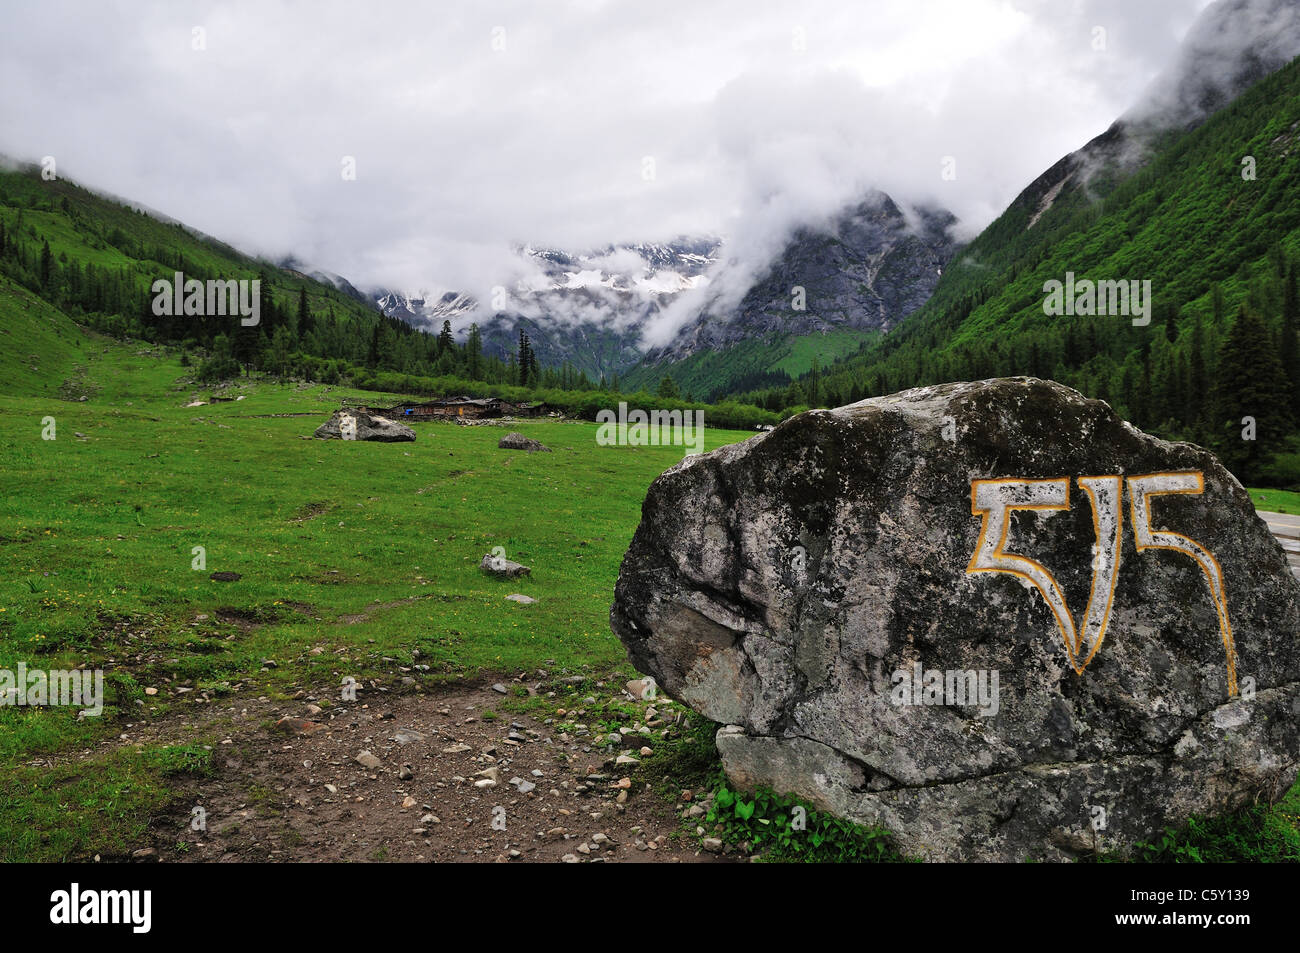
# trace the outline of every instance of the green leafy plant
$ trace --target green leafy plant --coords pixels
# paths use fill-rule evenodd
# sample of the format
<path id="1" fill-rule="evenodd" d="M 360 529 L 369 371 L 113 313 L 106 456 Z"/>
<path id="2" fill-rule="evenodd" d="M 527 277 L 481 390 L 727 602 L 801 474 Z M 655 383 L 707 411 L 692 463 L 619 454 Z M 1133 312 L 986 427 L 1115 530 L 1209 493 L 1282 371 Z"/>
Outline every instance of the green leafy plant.
<path id="1" fill-rule="evenodd" d="M 722 777 L 719 781 L 712 804 L 704 819 L 725 843 L 747 844 L 765 860 L 780 862 L 897 862 L 907 860 L 890 845 L 888 832 L 881 828 L 868 828 L 817 810 L 796 798 L 761 788 L 751 794 L 734 791 Z"/>
<path id="2" fill-rule="evenodd" d="M 1233 814 L 1215 818 L 1192 817 L 1182 828 L 1168 827 L 1156 841 L 1136 845 L 1131 860 L 1157 863 L 1300 862 L 1300 832 L 1294 811 L 1288 812 L 1288 802 L 1273 808 L 1255 804 Z M 1099 859 L 1105 861 L 1124 859 L 1108 855 Z"/>

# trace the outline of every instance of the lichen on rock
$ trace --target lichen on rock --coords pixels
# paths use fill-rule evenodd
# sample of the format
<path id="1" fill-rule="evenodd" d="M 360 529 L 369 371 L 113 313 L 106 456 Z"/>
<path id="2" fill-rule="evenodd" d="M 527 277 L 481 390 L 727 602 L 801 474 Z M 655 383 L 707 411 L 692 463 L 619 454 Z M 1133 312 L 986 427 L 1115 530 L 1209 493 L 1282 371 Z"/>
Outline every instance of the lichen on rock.
<path id="1" fill-rule="evenodd" d="M 810 411 L 740 444 L 684 460 L 654 481 L 619 577 L 610 621 L 636 666 L 668 692 L 724 726 L 717 743 L 732 782 L 795 793 L 847 819 L 890 827 L 903 850 L 937 860 L 1067 859 L 1096 848 L 1123 850 L 1194 814 L 1217 814 L 1284 791 L 1296 778 L 1300 749 L 1300 586 L 1243 488 L 1208 450 L 1148 436 L 1120 419 L 1109 406 L 1049 381 L 1014 378 L 915 389 L 830 411 Z"/>

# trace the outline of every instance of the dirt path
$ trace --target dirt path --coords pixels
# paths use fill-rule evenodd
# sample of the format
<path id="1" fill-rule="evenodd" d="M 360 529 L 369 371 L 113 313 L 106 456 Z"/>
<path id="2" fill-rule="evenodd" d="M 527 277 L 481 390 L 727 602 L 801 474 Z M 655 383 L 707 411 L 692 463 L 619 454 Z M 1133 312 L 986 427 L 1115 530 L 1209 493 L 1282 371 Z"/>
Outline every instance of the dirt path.
<path id="1" fill-rule="evenodd" d="M 692 809 L 685 800 L 672 805 L 642 782 L 634 786 L 614 759 L 623 751 L 649 759 L 662 727 L 631 730 L 616 749 L 592 743 L 599 732 L 566 734 L 558 727 L 582 718 L 584 711 L 566 712 L 562 696 L 530 716 L 498 713 L 505 697 L 489 685 L 434 693 L 374 694 L 321 712 L 309 699 L 283 703 L 251 699 L 211 704 L 204 711 L 131 726 L 115 744 L 191 743 L 197 731 L 228 732 L 212 753 L 213 776 L 179 781 L 183 795 L 170 814 L 152 819 L 152 841 L 136 851 L 137 860 L 225 862 L 268 861 L 726 862 L 737 858 L 699 852 L 696 840 L 679 836 L 679 812 Z M 641 716 L 659 724 L 682 709 L 664 700 L 637 703 Z M 195 807 L 202 809 L 206 830 L 192 830 Z"/>

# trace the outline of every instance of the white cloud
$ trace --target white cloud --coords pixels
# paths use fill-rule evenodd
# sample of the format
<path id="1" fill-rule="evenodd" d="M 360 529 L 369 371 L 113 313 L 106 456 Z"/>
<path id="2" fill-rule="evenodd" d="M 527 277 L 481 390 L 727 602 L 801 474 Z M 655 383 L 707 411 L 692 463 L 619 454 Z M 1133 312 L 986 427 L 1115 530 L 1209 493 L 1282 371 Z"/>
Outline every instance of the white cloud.
<path id="1" fill-rule="evenodd" d="M 1110 124 L 1164 65 L 1204 0 L 880 0 L 876 2 L 569 2 L 175 3 L 118 1 L 90 5 L 62 1 L 6 10 L 0 37 L 0 151 L 25 158 L 55 155 L 64 174 L 163 211 L 251 251 L 290 254 L 364 285 L 458 287 L 482 298 L 519 264 L 511 246 L 527 242 L 576 249 L 702 233 L 727 235 L 731 254 L 761 258 L 793 225 L 825 214 L 874 185 L 904 202 L 933 201 L 953 209 L 969 231 L 988 223 L 1033 176 Z M 957 158 L 957 180 L 940 179 L 940 159 Z M 343 156 L 356 159 L 356 181 L 340 177 Z M 1095 26 L 1106 28 L 1106 50 L 1093 49 Z M 205 30 L 206 50 L 193 49 L 194 27 Z M 645 157 L 654 158 L 654 179 L 643 178 Z"/>

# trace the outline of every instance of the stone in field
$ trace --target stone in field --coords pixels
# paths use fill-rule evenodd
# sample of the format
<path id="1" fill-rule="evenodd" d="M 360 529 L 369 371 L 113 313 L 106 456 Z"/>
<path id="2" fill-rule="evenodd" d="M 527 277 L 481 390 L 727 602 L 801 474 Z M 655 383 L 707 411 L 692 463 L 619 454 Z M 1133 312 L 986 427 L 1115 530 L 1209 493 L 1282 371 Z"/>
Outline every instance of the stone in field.
<path id="1" fill-rule="evenodd" d="M 733 783 L 792 792 L 837 815 L 891 829 L 903 852 L 938 860 L 1066 860 L 1100 849 L 1124 850 L 1195 814 L 1213 815 L 1283 794 L 1296 779 L 1300 744 L 1300 586 L 1242 486 L 1203 448 L 1151 438 L 1123 421 L 1106 405 L 1049 381 L 1019 378 L 928 387 L 793 418 L 769 433 L 681 462 L 654 481 L 619 578 L 610 622 L 639 670 L 653 676 L 664 691 L 724 726 L 716 740 Z"/>
<path id="2" fill-rule="evenodd" d="M 524 565 L 490 553 L 484 556 L 480 564 L 480 569 L 486 574 L 503 579 L 512 579 L 531 574 L 530 567 Z"/>
<path id="3" fill-rule="evenodd" d="M 524 450 L 530 453 L 539 452 L 552 452 L 550 449 L 537 440 L 527 437 L 517 432 L 512 432 L 502 437 L 497 447 L 504 449 Z"/>
<path id="4" fill-rule="evenodd" d="M 335 412 L 327 422 L 318 427 L 314 434 L 315 438 L 386 442 L 407 442 L 415 440 L 415 432 L 409 427 L 386 418 L 358 410 L 342 409 Z"/>

